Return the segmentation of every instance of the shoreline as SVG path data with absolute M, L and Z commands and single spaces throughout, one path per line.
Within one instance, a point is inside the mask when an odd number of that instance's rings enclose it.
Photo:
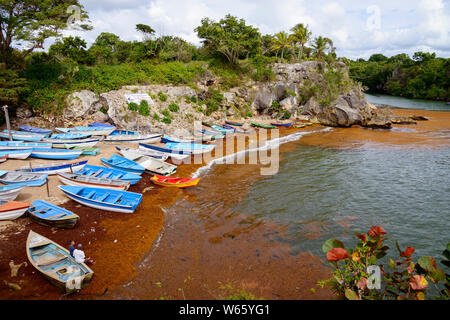
M 111 298 L 110 294 L 102 296 L 106 288 L 114 295 L 128 292 L 125 286 L 139 276 L 139 266 L 150 252 L 162 250 L 160 245 L 155 249 L 154 242 L 161 238 L 161 231 L 171 222 L 163 210 L 171 207 L 183 199 L 194 197 L 188 190 L 180 190 L 154 186 L 149 180 L 151 175 L 145 174 L 139 183 L 129 191 L 140 192 L 148 188 L 140 208 L 133 214 L 128 216 L 87 208 L 69 200 L 61 206 L 73 211 L 81 216 L 79 224 L 74 230 L 55 230 L 35 224 L 23 217 L 8 226 L 7 233 L 2 233 L 0 240 L 0 279 L 19 284 L 23 289 L 19 291 L 11 291 L 4 284 L 0 284 L 0 298 L 5 299 L 59 299 L 61 295 L 58 290 L 42 278 L 40 274 L 32 266 L 22 267 L 17 278 L 10 278 L 8 264 L 11 258 L 16 264 L 27 261 L 24 238 L 31 229 L 46 236 L 64 246 L 70 238 L 83 243 L 88 256 L 94 257 L 96 263 L 93 267 L 95 274 L 91 283 L 86 289 L 66 299 L 94 299 Z M 416 132 L 404 131 L 369 130 L 356 127 L 343 129 L 335 128 L 329 132 L 303 136 L 299 143 L 310 145 L 320 145 L 326 147 L 359 148 L 366 146 L 375 148 L 388 146 L 401 147 L 425 147 L 438 148 L 450 146 L 447 136 L 432 138 L 428 133 L 435 131 L 450 129 L 450 112 L 445 115 L 438 111 L 408 110 L 393 109 L 393 113 L 428 115 L 429 121 L 420 122 L 416 125 L 397 125 L 393 127 L 414 129 Z M 36 197 L 46 200 L 46 186 L 39 188 L 27 188 L 17 201 L 30 201 Z M 190 164 L 180 166 L 175 176 L 184 177 L 190 176 L 202 166 Z M 100 156 L 87 158 L 90 164 L 98 164 L 99 157 L 109 157 L 114 151 L 114 144 L 105 148 L 102 143 Z M 310 128 L 300 129 L 286 129 L 280 130 L 283 136 L 298 132 L 303 132 L 322 127 L 316 125 Z M 50 196 L 56 190 L 57 178 L 52 176 L 55 180 L 49 184 Z M 152 287 L 152 297 L 146 296 L 146 299 L 158 298 L 160 289 Z M 0 168 L 5 168 L 13 163 L 17 164 L 14 168 L 20 167 L 14 159 L 3 164 Z M 307 256 L 299 255 L 297 263 L 302 267 L 301 260 L 308 260 Z M 256 272 L 270 274 L 270 268 L 261 268 Z M 314 299 L 319 297 L 307 293 L 302 299 Z M 170 234 L 170 229 L 165 228 L 163 238 Z M 321 263 L 313 256 L 310 260 L 319 265 Z M 285 150 L 291 148 L 288 144 L 281 147 Z M 157 267 L 163 272 L 166 265 Z M 292 292 L 284 292 L 283 295 L 292 295 Z M 218 169 L 216 174 L 217 178 L 222 170 Z M 41 288 L 40 292 L 36 293 L 35 287 Z M 41 163 L 46 160 L 32 160 Z M 327 294 L 323 292 L 323 297 L 328 298 Z M 197 287 L 192 293 L 199 292 Z M 25 166 L 29 161 L 23 161 Z M 219 242 L 224 239 L 216 238 Z M 303 268 L 308 268 L 306 263 Z M 286 250 L 278 247 L 281 251 Z

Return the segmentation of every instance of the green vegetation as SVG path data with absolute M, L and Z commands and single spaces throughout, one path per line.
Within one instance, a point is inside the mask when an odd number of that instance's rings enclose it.
M 180 108 L 179 107 L 176 103 L 171 103 L 170 105 L 169 103 L 168 109 L 172 112 L 178 112 Z
M 337 296 L 344 299 L 354 300 L 423 300 L 427 298 L 445 300 L 450 300 L 450 275 L 438 268 L 435 259 L 431 257 L 421 257 L 415 263 L 412 258 L 415 251 L 414 247 L 408 247 L 402 250 L 398 242 L 395 242 L 398 253 L 396 260 L 391 259 L 385 264 L 380 264 L 381 260 L 386 256 L 390 248 L 383 243 L 387 240 L 385 230 L 378 226 L 374 226 L 365 234 L 355 233 L 359 241 L 355 249 L 345 249 L 344 243 L 336 239 L 330 239 L 324 243 L 322 249 L 334 270 L 332 278 L 319 282 L 318 285 L 322 287 L 326 285 L 330 286 Z M 370 274 L 368 267 L 380 265 L 380 288 L 375 288 L 376 278 Z M 450 267 L 450 242 L 442 254 L 445 260 L 440 260 L 444 266 Z M 430 283 L 434 283 L 434 288 L 440 295 L 431 297 Z
M 139 108 L 139 114 L 143 116 L 149 116 L 150 114 L 149 106 L 147 101 L 146 100 L 142 100 L 140 103 Z
M 128 85 L 170 84 L 175 85 L 185 85 L 197 90 L 196 82 L 206 76 L 216 78 L 204 98 L 184 97 L 185 101 L 197 104 L 204 114 L 208 115 L 222 108 L 224 99 L 220 92 L 245 84 L 250 80 L 265 82 L 275 79 L 271 66 L 278 61 L 295 61 L 319 59 L 329 62 L 335 58 L 331 40 L 319 36 L 313 40 L 309 27 L 301 23 L 293 27 L 290 33 L 283 31 L 274 35 L 262 35 L 258 29 L 247 24 L 245 20 L 229 15 L 218 21 L 205 18 L 195 30 L 203 44 L 200 49 L 176 36 L 156 36 L 153 27 L 143 24 L 136 24 L 136 30 L 142 37 L 142 41 L 124 41 L 116 34 L 102 32 L 90 46 L 80 37 L 60 37 L 60 31 L 69 26 L 61 21 L 68 15 L 62 13 L 70 5 L 79 5 L 77 0 L 66 1 L 62 4 L 38 0 L 36 8 L 28 7 L 15 17 L 9 17 L 11 6 L 17 6 L 24 1 L 0 2 L 0 23 L 3 30 L 11 30 L 14 35 L 12 42 L 1 43 L 0 78 L 0 103 L 7 104 L 12 107 L 25 106 L 41 113 L 60 114 L 66 106 L 66 97 L 75 91 L 87 89 L 97 93 L 115 90 Z M 129 105 L 129 109 L 150 117 L 148 105 Z M 47 51 L 34 52 L 36 48 L 41 48 L 49 36 L 55 36 L 56 40 Z M 34 45 L 32 50 L 25 51 L 12 47 L 19 42 L 25 42 Z M 150 97 L 165 103 L 168 99 L 167 95 L 161 92 Z M 251 110 L 239 110 L 242 116 L 250 116 Z M 87 13 L 81 10 L 81 22 L 88 19 Z M 178 112 L 176 104 L 171 104 L 169 111 Z M 89 25 L 83 25 L 81 29 L 90 30 Z M 22 25 L 16 25 L 14 21 L 23 21 Z M 162 120 L 167 122 L 172 119 L 167 116 Z M 47 33 L 42 31 L 49 29 L 53 30 Z M 41 16 L 37 11 L 46 13 Z M 306 46 L 311 40 L 311 47 Z
M 389 58 L 381 54 L 375 54 L 370 57 L 368 61 L 361 59 L 349 62 L 351 78 L 362 83 L 372 93 L 379 93 L 410 98 L 417 98 L 446 101 L 450 100 L 450 59 L 437 58 L 435 53 L 416 52 L 411 59 L 407 54 L 400 54 Z
M 139 105 L 133 102 L 132 102 L 128 104 L 128 109 L 132 111 L 138 111 L 139 107 Z

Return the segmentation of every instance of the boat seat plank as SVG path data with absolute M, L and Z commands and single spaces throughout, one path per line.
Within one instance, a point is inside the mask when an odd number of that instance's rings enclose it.
M 103 196 L 96 200 L 100 201 L 98 202 L 103 202 L 110 194 L 109 193 L 105 193 Z
M 119 195 L 115 198 L 109 203 L 115 203 L 119 202 L 119 201 L 122 197 L 124 195 L 121 194 Z
M 85 198 L 90 199 L 94 196 L 95 192 L 96 191 L 92 191 L 86 195 Z

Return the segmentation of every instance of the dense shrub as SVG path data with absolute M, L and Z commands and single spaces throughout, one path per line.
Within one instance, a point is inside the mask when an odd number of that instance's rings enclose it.
M 168 109 L 172 112 L 178 112 L 180 108 L 179 107 L 177 104 L 172 102 L 173 103 L 169 104 Z
M 143 116 L 149 116 L 150 114 L 149 106 L 147 101 L 146 100 L 142 100 L 140 103 L 139 110 L 139 114 Z
M 132 111 L 138 111 L 139 107 L 139 105 L 133 102 L 132 102 L 128 104 L 128 109 Z

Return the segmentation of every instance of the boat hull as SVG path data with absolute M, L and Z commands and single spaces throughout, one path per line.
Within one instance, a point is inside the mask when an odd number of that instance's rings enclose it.
M 119 205 L 109 204 L 85 198 L 69 191 L 63 188 L 65 186 L 59 186 L 60 189 L 65 193 L 67 197 L 83 205 L 97 209 L 106 211 L 110 211 L 122 213 L 133 213 L 136 209 L 139 204 L 135 206 L 123 206 Z M 141 197 L 142 200 L 142 194 Z M 122 191 L 125 192 L 127 191 Z
M 57 174 L 57 175 L 59 179 L 63 184 L 71 186 L 88 187 L 102 188 L 104 189 L 117 190 L 124 191 L 128 190 L 130 184 L 129 182 L 125 183 L 125 180 L 123 184 L 124 185 L 118 186 L 110 185 L 106 185 L 95 183 L 91 183 L 82 181 L 78 181 L 71 179 L 68 178 L 60 174 Z
M 26 245 L 27 257 L 32 266 L 40 272 L 43 277 L 53 285 L 58 288 L 63 292 L 69 294 L 77 292 L 88 286 L 93 277 L 94 273 L 86 264 L 77 263 L 67 250 L 55 242 L 43 237 L 32 231 L 30 231 Z M 38 248 L 44 249 L 51 245 L 55 246 L 55 250 L 60 252 L 63 259 L 51 264 L 53 266 L 52 270 L 44 270 L 45 266 L 39 265 L 38 261 L 35 260 L 34 250 L 38 250 Z M 56 276 L 57 273 L 52 273 L 53 269 L 57 270 L 66 268 L 74 266 L 79 268 L 83 273 L 80 280 L 80 288 L 69 288 L 66 282 Z
M 82 168 L 86 165 L 88 161 L 86 160 L 84 161 L 75 162 L 67 163 L 62 163 L 60 164 L 56 163 L 50 164 L 44 167 L 44 166 L 27 167 L 26 166 L 21 168 L 21 169 L 16 170 L 16 172 L 25 172 L 30 173 L 34 172 L 39 173 L 46 173 L 50 175 L 53 175 L 59 173 L 70 172 L 74 172 L 77 170 L 82 170 Z
M 123 180 L 133 185 L 139 182 L 142 176 L 120 170 L 96 166 L 87 165 L 81 170 L 74 173 L 90 176 L 106 178 Z
M 82 153 L 82 151 L 50 151 L 34 150 L 31 154 L 30 156 L 34 158 L 48 159 L 59 160 L 73 160 L 79 157 Z
M 13 201 L 16 199 L 21 192 L 23 190 L 24 186 L 16 186 L 16 188 L 13 184 L 12 186 L 8 186 L 6 187 L 10 189 L 4 190 L 0 190 L 0 200 Z
M 100 141 L 99 137 L 98 139 L 77 139 L 69 140 L 57 139 L 51 140 L 53 139 L 45 139 L 44 141 L 52 142 L 53 148 L 64 149 L 68 149 L 68 147 L 93 147 L 97 145 Z

